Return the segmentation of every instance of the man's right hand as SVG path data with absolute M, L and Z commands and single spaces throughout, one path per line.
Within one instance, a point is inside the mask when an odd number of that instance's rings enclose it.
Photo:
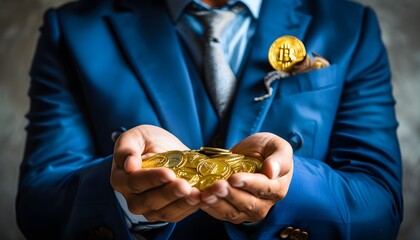
M 110 179 L 111 184 L 114 189 L 122 194 L 126 199 L 129 210 L 134 214 L 142 215 L 151 222 L 159 221 L 170 222 L 175 222 L 180 221 L 200 208 L 201 198 L 199 190 L 191 187 L 187 181 L 181 178 L 177 178 L 172 170 L 164 168 L 142 168 L 142 160 L 155 154 L 172 150 L 189 150 L 184 144 L 172 134 L 161 128 L 149 125 L 140 125 L 125 132 L 117 139 L 114 149 L 114 155 Z

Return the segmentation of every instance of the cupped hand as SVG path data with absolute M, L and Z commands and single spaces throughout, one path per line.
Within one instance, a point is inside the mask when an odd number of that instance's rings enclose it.
M 123 195 L 126 199 L 129 210 L 134 214 L 142 215 L 151 222 L 159 221 L 172 222 L 177 222 L 199 209 L 200 201 L 200 191 L 191 187 L 187 181 L 183 179 L 177 178 L 172 170 L 164 168 L 142 168 L 142 160 L 157 153 L 164 152 L 171 150 L 187 150 L 188 148 L 178 139 L 174 135 L 159 127 L 148 125 L 141 125 L 125 132 L 118 138 L 115 144 L 110 180 L 112 187 Z
M 239 153 L 247 156 L 254 157 L 263 161 L 262 169 L 260 173 L 235 173 L 227 180 L 221 180 L 209 187 L 203 190 L 201 197 L 205 204 L 201 208 L 213 217 L 224 221 L 228 221 L 236 224 L 244 222 L 256 222 L 265 218 L 272 206 L 277 202 L 285 197 L 289 188 L 293 173 L 293 151 L 289 143 L 276 135 L 269 133 L 257 133 L 247 138 L 240 142 L 230 150 L 234 153 Z

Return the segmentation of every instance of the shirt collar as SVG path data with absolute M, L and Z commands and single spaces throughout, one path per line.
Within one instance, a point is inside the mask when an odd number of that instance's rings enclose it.
M 190 3 L 194 2 L 200 5 L 202 5 L 200 1 L 201 0 L 166 0 L 166 4 L 168 8 L 170 14 L 173 21 L 176 22 L 182 14 L 184 10 Z M 254 18 L 257 19 L 259 16 L 260 9 L 262 1 L 263 0 L 229 0 L 227 3 L 231 5 L 237 2 L 242 2 L 249 10 Z

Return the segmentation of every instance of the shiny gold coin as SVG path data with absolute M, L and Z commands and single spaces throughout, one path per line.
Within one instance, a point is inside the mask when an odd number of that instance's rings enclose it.
M 208 187 L 212 185 L 217 181 L 219 180 L 223 180 L 224 178 L 222 176 L 218 175 L 207 175 L 202 177 L 196 186 L 199 190 L 203 190 Z
M 230 153 L 231 151 L 227 149 L 212 147 L 202 147 L 201 146 L 200 151 L 208 152 L 206 151 L 213 152 L 226 152 Z
M 231 173 L 231 168 L 228 164 L 223 161 L 219 160 L 215 160 L 211 158 L 207 160 L 199 163 L 197 167 L 197 172 L 202 175 L 204 176 L 209 175 L 217 175 L 222 176 L 226 179 Z
M 226 154 L 216 155 L 212 156 L 212 159 L 217 159 L 225 162 L 229 164 L 239 161 L 241 161 L 245 156 L 241 154 L 235 154 L 231 153 L 233 154 Z
M 269 50 L 268 54 L 268 58 L 269 62 L 274 69 L 286 72 L 290 72 L 295 64 L 300 62 L 305 59 L 306 55 L 306 50 L 304 45 L 298 38 L 291 36 L 283 36 L 274 41 Z
M 204 154 L 207 155 L 225 154 L 230 154 L 231 152 L 230 150 L 226 149 L 211 147 L 201 147 L 199 151 Z
M 167 157 L 163 155 L 159 154 L 157 154 L 153 156 L 143 160 L 142 163 L 142 168 L 151 168 L 164 167 L 168 162 L 169 161 Z
M 173 170 L 178 178 L 182 178 L 188 181 L 191 186 L 195 186 L 201 179 L 201 177 L 196 170 L 196 169 L 184 167 L 182 168 L 173 169 Z
M 200 162 L 205 160 L 209 158 L 208 156 L 200 153 L 196 151 L 185 151 L 184 153 L 187 157 L 188 159 L 184 167 L 192 168 L 196 169 L 198 165 Z
M 166 164 L 165 163 L 165 167 L 170 168 L 179 168 L 185 165 L 188 159 L 188 158 L 182 151 L 178 151 L 174 150 L 176 151 L 170 151 L 162 153 L 168 160 Z
M 250 159 L 244 158 L 244 159 L 235 163 L 231 166 L 233 172 L 236 173 L 240 172 L 253 173 L 259 171 L 261 164 L 260 164 L 256 161 Z
M 259 159 L 253 157 L 245 156 L 243 160 L 243 161 L 247 162 L 248 161 L 254 162 L 256 167 L 255 172 L 260 172 L 263 164 Z
M 187 180 L 191 186 L 195 187 L 201 190 L 213 184 L 216 180 L 227 179 L 235 172 L 249 172 L 251 173 L 259 170 L 262 164 L 258 159 L 245 156 L 241 154 L 233 154 L 230 150 L 215 148 L 210 148 L 206 147 L 199 150 L 177 151 L 175 150 L 157 154 L 143 161 L 143 167 L 145 168 L 166 167 L 174 171 L 177 177 Z

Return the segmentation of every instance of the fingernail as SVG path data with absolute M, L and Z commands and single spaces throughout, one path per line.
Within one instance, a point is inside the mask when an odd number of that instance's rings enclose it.
M 170 171 L 169 174 L 166 174 L 162 176 L 159 180 L 161 184 L 165 184 L 175 179 L 176 177 L 174 173 L 173 175 L 173 171 Z
M 278 177 L 280 169 L 280 166 L 278 162 L 277 161 L 273 161 L 272 164 L 273 176 L 271 177 L 275 178 Z
M 208 204 L 213 204 L 217 202 L 217 197 L 214 195 L 210 195 L 210 196 L 202 200 L 204 201 Z
M 225 188 L 220 191 L 215 194 L 219 197 L 223 197 L 221 198 L 228 196 L 228 190 Z
M 186 198 L 185 200 L 189 205 L 193 206 L 197 205 L 200 201 L 201 200 L 190 198 Z
M 160 178 L 159 181 L 160 184 L 165 184 L 169 182 L 170 182 L 170 180 L 166 178 Z
M 182 192 L 176 189 L 175 188 L 174 193 L 177 197 L 184 197 L 185 195 L 186 194 Z
M 127 169 L 127 158 L 124 162 L 124 169 L 127 173 L 128 172 Z
M 134 171 L 138 170 L 142 168 L 141 165 L 141 161 L 136 157 L 132 155 L 131 155 L 127 157 L 126 158 L 124 164 L 124 169 L 126 173 L 130 173 Z
M 240 181 L 236 181 L 238 182 L 234 182 L 230 184 L 234 187 L 240 188 L 244 187 L 244 182 Z

